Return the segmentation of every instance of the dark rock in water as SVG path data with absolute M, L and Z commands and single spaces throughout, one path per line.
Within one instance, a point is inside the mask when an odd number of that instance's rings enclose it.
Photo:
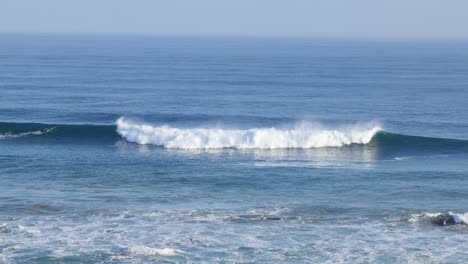
M 456 224 L 456 222 L 453 216 L 449 214 L 439 214 L 439 215 L 432 217 L 431 216 L 430 222 L 433 224 L 443 226 L 448 225 L 452 225 Z

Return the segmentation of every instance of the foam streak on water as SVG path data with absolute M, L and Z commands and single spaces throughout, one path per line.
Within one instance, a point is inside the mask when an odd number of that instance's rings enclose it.
M 46 129 L 34 131 L 19 133 L 18 134 L 12 133 L 8 133 L 0 134 L 0 139 L 8 139 L 25 137 L 32 136 L 36 136 L 45 134 L 50 132 L 53 131 L 54 128 L 48 128 L 50 129 Z
M 288 128 L 260 128 L 238 129 L 212 128 L 176 128 L 168 126 L 154 126 L 147 124 L 134 122 L 124 118 L 119 118 L 116 122 L 117 128 L 117 132 L 128 141 L 140 144 L 150 144 L 169 148 L 192 149 L 215 149 L 224 148 L 247 149 L 265 149 L 298 148 L 337 147 L 352 144 L 364 144 L 369 143 L 374 135 L 382 129 L 378 126 L 360 125 L 356 125 L 339 129 L 324 128 L 320 125 L 304 122 Z

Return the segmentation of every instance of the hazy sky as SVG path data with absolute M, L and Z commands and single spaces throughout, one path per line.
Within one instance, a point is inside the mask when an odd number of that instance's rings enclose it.
M 228 35 L 334 37 L 377 37 L 468 38 L 468 0 L 250 0 L 169 0 L 165 1 L 155 0 L 0 0 L 0 32 L 64 32 L 99 33 L 103 32 L 114 33 L 145 33 L 167 35 Z

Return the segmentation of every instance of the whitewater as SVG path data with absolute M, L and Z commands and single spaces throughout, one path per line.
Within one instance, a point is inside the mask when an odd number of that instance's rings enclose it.
M 268 128 L 233 129 L 217 128 L 177 128 L 166 125 L 158 126 L 137 122 L 121 117 L 116 121 L 117 133 L 128 141 L 140 144 L 148 144 L 160 146 L 167 148 L 190 149 L 218 149 L 223 148 L 246 149 L 270 149 L 303 148 L 338 147 L 353 144 L 364 144 L 369 143 L 375 134 L 382 130 L 380 126 L 365 124 L 367 125 L 358 124 L 335 129 L 327 128 L 320 124 L 308 122 L 302 122 L 291 127 L 281 128 L 272 127 Z

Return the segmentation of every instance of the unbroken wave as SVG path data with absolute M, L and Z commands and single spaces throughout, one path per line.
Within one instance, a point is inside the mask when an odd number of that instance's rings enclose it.
M 111 125 L 101 125 L 79 124 L 53 124 L 31 123 L 22 123 L 0 122 L 0 139 L 11 140 L 47 140 L 88 141 L 113 141 L 119 139 L 119 135 L 115 131 L 115 126 Z
M 324 129 L 319 126 L 305 123 L 289 128 L 262 128 L 240 129 L 206 128 L 176 128 L 165 125 L 161 126 L 154 126 L 147 124 L 133 122 L 124 118 L 119 118 L 116 123 L 118 134 L 130 142 L 141 144 L 148 144 L 160 146 L 167 148 L 190 149 L 218 149 L 223 148 L 246 149 L 271 149 L 304 148 L 337 147 L 353 144 L 364 144 L 369 143 L 377 132 L 381 131 L 380 127 L 356 126 L 340 129 Z

